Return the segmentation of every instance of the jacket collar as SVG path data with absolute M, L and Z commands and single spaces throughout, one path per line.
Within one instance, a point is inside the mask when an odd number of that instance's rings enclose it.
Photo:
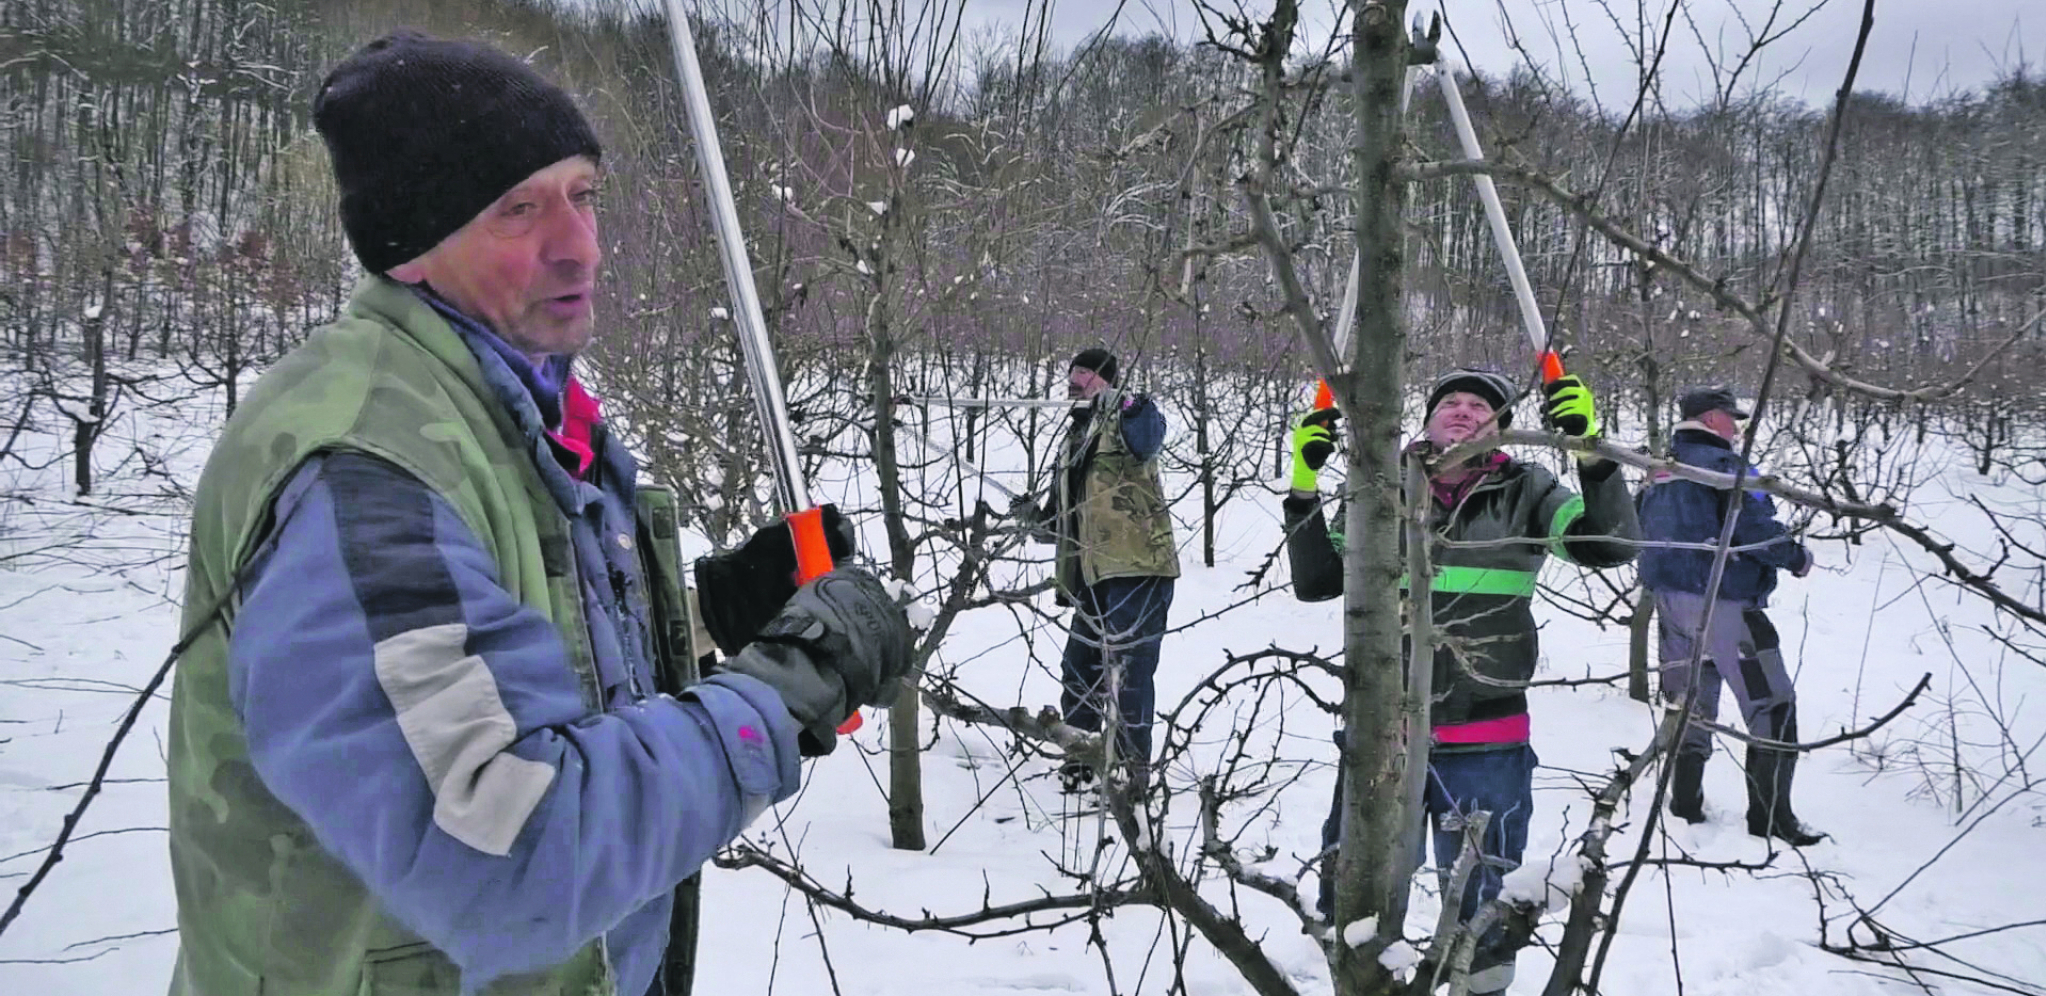
M 491 343 L 502 341 L 459 312 L 449 315 L 416 289 L 381 276 L 370 276 L 358 286 L 348 308 L 353 315 L 384 324 L 420 345 L 472 386 L 480 398 L 496 400 L 495 411 L 504 418 L 499 427 L 509 440 L 522 440 L 546 489 L 563 509 L 576 512 L 588 503 L 583 487 L 553 455 L 551 434 L 531 389 L 514 371 L 503 351 Z M 595 460 L 616 476 L 620 468 L 630 467 L 629 458 L 619 447 L 594 444 Z M 629 473 L 618 478 L 629 483 Z
M 542 425 L 551 429 L 561 427 L 564 416 L 564 392 L 571 377 L 572 356 L 547 355 L 538 363 L 514 348 L 486 325 L 462 312 L 427 286 L 419 285 L 410 288 L 454 327 L 473 351 L 487 350 L 497 355 L 531 400 L 541 418 Z
M 1431 493 L 1444 508 L 1454 508 L 1472 493 L 1498 481 L 1502 476 L 1502 472 L 1513 464 L 1511 457 L 1502 450 L 1491 450 L 1466 465 L 1467 473 L 1453 482 L 1445 482 L 1431 475 L 1428 482 Z M 1434 445 L 1424 437 L 1409 444 L 1405 453 L 1425 458 L 1434 451 Z
M 1673 442 L 1696 443 L 1730 451 L 1733 447 L 1731 442 L 1696 420 L 1687 420 L 1677 423 L 1672 430 Z

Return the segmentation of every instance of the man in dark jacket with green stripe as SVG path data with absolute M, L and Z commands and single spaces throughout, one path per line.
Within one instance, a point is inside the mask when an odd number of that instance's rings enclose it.
M 1538 760 L 1529 743 L 1531 729 L 1525 690 L 1538 662 L 1537 630 L 1530 606 L 1539 571 L 1549 553 L 1587 567 L 1610 567 L 1631 561 L 1638 539 L 1636 512 L 1618 465 L 1594 456 L 1578 458 L 1582 497 L 1541 466 L 1520 462 L 1497 450 L 1431 472 L 1429 525 L 1443 544 L 1433 550 L 1432 608 L 1439 642 L 1434 655 L 1432 739 L 1425 807 L 1433 825 L 1437 872 L 1446 877 L 1462 847 L 1466 820 L 1477 810 L 1491 814 L 1479 851 L 1486 858 L 1459 902 L 1464 919 L 1500 891 L 1503 875 L 1521 862 L 1533 805 L 1531 777 Z M 1334 598 L 1343 593 L 1342 535 L 1332 535 L 1316 489 L 1315 473 L 1334 448 L 1329 417 L 1316 412 L 1295 431 L 1293 488 L 1284 505 L 1295 596 L 1307 602 Z M 1514 384 L 1494 371 L 1454 370 L 1437 380 L 1428 397 L 1423 435 L 1408 452 L 1423 457 L 1494 433 L 1510 424 Z M 1596 434 L 1591 392 L 1574 376 L 1545 385 L 1544 419 L 1556 430 L 1580 438 Z M 1513 978 L 1512 952 L 1498 950 L 1492 935 L 1473 962 L 1472 992 L 1502 993 Z M 1332 850 L 1339 840 L 1342 785 L 1338 780 L 1334 809 L 1324 827 L 1324 846 Z M 1333 883 L 1323 875 L 1319 904 L 1325 916 L 1333 909 Z

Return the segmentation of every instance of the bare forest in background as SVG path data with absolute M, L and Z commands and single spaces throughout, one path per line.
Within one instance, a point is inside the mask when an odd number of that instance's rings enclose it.
M 603 322 L 593 368 L 659 471 L 698 497 L 696 525 L 721 540 L 764 512 L 750 437 L 734 338 L 718 316 L 724 299 L 657 14 L 608 4 L 570 14 L 533 0 L 339 2 L 335 0 L 17 0 L 0 11 L 0 352 L 8 372 L 0 426 L 67 425 L 85 454 L 116 407 L 208 390 L 230 411 L 247 378 L 338 309 L 353 278 L 309 104 L 326 66 L 392 26 L 483 36 L 542 65 L 582 97 L 607 145 Z M 891 51 L 821 9 L 800 37 L 736 6 L 698 31 L 767 310 L 815 447 L 876 412 L 868 372 L 877 321 L 887 325 L 891 374 L 900 393 L 1009 394 L 1045 390 L 1074 350 L 1103 341 L 1200 431 L 1181 436 L 1173 458 L 1199 471 L 1211 507 L 1278 465 L 1281 424 L 1308 369 L 1234 188 L 1258 151 L 1243 109 L 1259 68 L 1211 45 L 1095 37 L 1073 54 L 1047 51 L 1042 38 L 975 36 L 940 14 L 905 24 Z M 1911 107 L 1879 94 L 1856 95 L 1839 146 L 1835 188 L 1807 261 L 1792 337 L 1847 377 L 1899 387 L 1952 381 L 2046 303 L 2046 81 L 2021 66 L 1989 88 Z M 1622 137 L 1616 116 L 1525 71 L 1464 84 L 1492 157 L 1597 192 L 1602 213 L 1737 291 L 1764 286 L 1784 255 L 1816 168 L 1824 110 L 1732 87 L 1702 107 L 1649 102 Z M 1658 407 L 1681 385 L 1720 379 L 1752 386 L 1768 349 L 1710 301 L 1598 238 L 1552 201 L 1506 183 L 1503 192 L 1535 286 L 1573 362 L 1605 395 Z M 1471 361 L 1526 365 L 1510 292 L 1466 182 L 1413 185 L 1407 287 L 1417 370 Z M 1348 259 L 1350 107 L 1339 61 L 1295 54 L 1288 71 L 1278 217 L 1320 308 L 1332 311 Z M 2028 335 L 1934 413 L 1994 442 L 2046 409 L 2037 335 Z M 1421 152 L 1454 149 L 1439 96 L 1422 91 L 1408 125 Z M 887 113 L 906 104 L 917 115 L 908 129 L 889 129 Z M 78 490 L 91 489 L 91 460 L 74 457 Z M 1620 429 L 1643 406 L 1618 403 Z M 1269 431 L 1209 433 L 1214 423 Z M 1793 378 L 1786 394 L 1824 389 Z

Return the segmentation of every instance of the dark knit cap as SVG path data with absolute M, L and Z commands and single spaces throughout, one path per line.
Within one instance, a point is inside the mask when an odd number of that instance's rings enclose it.
M 340 195 L 340 217 L 354 251 L 368 272 L 379 274 L 427 252 L 535 172 L 578 154 L 598 159 L 602 150 L 589 124 L 568 94 L 507 53 L 478 42 L 439 39 L 402 29 L 371 42 L 332 69 L 313 102 L 314 123 L 328 146 Z
M 1111 385 L 1117 384 L 1118 366 L 1116 357 L 1104 348 L 1097 347 L 1085 349 L 1076 354 L 1068 368 L 1083 368 L 1094 372 Z
M 1509 403 L 1516 393 L 1514 384 L 1501 374 L 1491 370 L 1471 369 L 1458 369 L 1447 372 L 1437 379 L 1428 396 L 1424 411 L 1424 420 L 1431 415 L 1438 403 L 1450 393 L 1465 392 L 1484 398 L 1497 414 L 1497 423 L 1502 429 L 1510 426 L 1512 412 Z
M 1723 411 L 1738 419 L 1748 419 L 1751 413 L 1741 408 L 1733 392 L 1725 387 L 1693 389 L 1679 398 L 1680 416 L 1686 420 L 1696 419 L 1707 412 L 1716 410 Z

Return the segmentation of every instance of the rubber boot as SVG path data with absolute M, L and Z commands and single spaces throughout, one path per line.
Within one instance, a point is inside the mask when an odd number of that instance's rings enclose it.
M 1675 759 L 1668 805 L 1669 814 L 1693 825 L 1705 822 L 1702 780 L 1707 756 L 1690 752 L 1679 752 Z
M 1748 806 L 1747 815 L 1748 832 L 1755 836 L 1776 838 L 1795 847 L 1809 846 L 1826 839 L 1826 835 L 1803 826 L 1794 815 L 1790 799 L 1798 753 L 1749 745 L 1747 749 Z M 1792 714 L 1780 724 L 1775 739 L 1793 743 L 1797 736 L 1795 718 Z
M 1068 795 L 1077 795 L 1089 792 L 1095 788 L 1096 772 L 1092 764 L 1082 758 L 1068 758 L 1061 765 L 1057 772 L 1061 792 Z

